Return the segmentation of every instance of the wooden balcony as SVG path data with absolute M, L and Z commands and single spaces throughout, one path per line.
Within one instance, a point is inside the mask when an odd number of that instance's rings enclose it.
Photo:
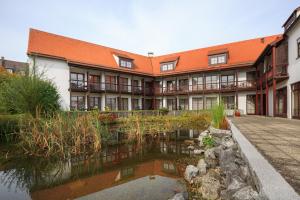
M 237 81 L 222 83 L 212 83 L 204 85 L 205 84 L 184 85 L 186 86 L 177 87 L 171 86 L 173 87 L 158 87 L 154 88 L 154 91 L 155 95 L 167 95 L 188 94 L 186 93 L 194 94 L 205 93 L 226 92 L 231 92 L 239 90 L 240 91 L 245 90 L 255 90 L 256 88 L 256 81 L 254 80 L 244 80 L 246 81 L 241 81 L 235 82 Z

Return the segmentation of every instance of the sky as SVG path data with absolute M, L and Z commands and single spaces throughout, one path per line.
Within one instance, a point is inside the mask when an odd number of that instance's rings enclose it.
M 159 55 L 209 46 L 281 33 L 283 32 L 282 25 L 296 7 L 300 6 L 300 0 L 131 0 L 47 0 L 0 0 L 0 56 L 10 59 L 21 61 L 27 61 L 27 49 L 29 29 L 33 28 L 86 41 L 132 52 L 144 55 L 151 51 L 155 55 Z

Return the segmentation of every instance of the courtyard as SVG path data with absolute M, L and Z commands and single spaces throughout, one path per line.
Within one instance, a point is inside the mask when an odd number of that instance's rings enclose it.
M 274 118 L 257 116 L 245 116 L 247 117 L 234 118 L 232 121 L 237 127 L 247 138 L 262 154 L 285 179 L 295 190 L 299 194 L 300 192 L 300 125 L 299 121 L 295 120 L 290 120 L 278 118 Z

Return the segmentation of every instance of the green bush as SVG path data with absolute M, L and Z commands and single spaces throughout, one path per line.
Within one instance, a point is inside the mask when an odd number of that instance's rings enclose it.
M 0 111 L 11 114 L 31 113 L 34 117 L 38 113 L 44 116 L 52 115 L 55 111 L 59 110 L 59 95 L 56 88 L 51 81 L 44 80 L 38 76 L 34 75 L 27 76 L 16 76 L 8 78 L 0 84 Z
M 159 111 L 160 114 L 163 115 L 167 115 L 169 111 L 168 108 L 160 108 Z
M 0 141 L 3 142 L 8 142 L 14 139 L 15 139 L 15 133 L 19 131 L 20 127 L 21 120 L 22 120 L 28 117 L 27 116 L 22 114 L 18 115 L 0 115 Z
M 215 142 L 213 138 L 209 136 L 205 136 L 203 139 L 203 143 L 205 147 L 212 148 L 214 146 Z
M 219 129 L 225 117 L 225 107 L 223 102 L 222 101 L 219 105 L 215 106 L 212 110 L 212 119 L 213 125 L 214 127 Z

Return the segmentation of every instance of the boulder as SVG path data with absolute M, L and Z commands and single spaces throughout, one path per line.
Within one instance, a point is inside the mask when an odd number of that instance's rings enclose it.
M 244 181 L 248 181 L 247 180 L 250 176 L 250 171 L 248 167 L 249 166 L 244 165 L 246 166 L 240 166 L 240 173 L 241 177 Z
M 240 189 L 236 192 L 233 194 L 232 199 L 235 200 L 259 200 L 260 198 L 257 192 L 252 189 L 251 186 L 248 186 L 244 187 Z
M 194 153 L 195 155 L 199 155 L 205 152 L 204 150 L 200 149 L 194 149 Z
M 230 135 L 232 135 L 231 130 L 227 130 L 217 129 L 211 126 L 210 126 L 209 130 L 211 135 L 215 137 L 217 137 L 221 138 L 226 135 L 232 136 Z
M 226 171 L 227 171 L 229 164 L 230 166 L 233 162 L 234 164 L 235 157 L 235 153 L 232 148 L 228 148 L 230 149 L 221 149 L 220 152 L 220 160 L 219 158 L 221 170 Z
M 192 179 L 193 178 L 197 176 L 199 171 L 198 168 L 192 165 L 188 165 L 186 168 L 184 175 L 185 180 L 189 182 L 190 183 Z
M 203 198 L 206 199 L 214 200 L 218 198 L 221 186 L 220 181 L 220 176 L 213 170 L 209 170 L 209 172 L 205 175 L 202 178 L 202 184 L 199 190 L 200 190 L 199 193 L 201 193 Z
M 235 143 L 232 138 L 231 136 L 225 136 L 222 138 L 221 145 L 224 146 L 226 148 L 228 148 L 232 147 Z
M 198 162 L 197 167 L 199 170 L 199 174 L 202 175 L 206 174 L 206 171 L 207 165 L 204 159 L 200 159 Z
M 214 151 L 214 148 L 209 148 L 211 149 L 208 149 L 204 152 L 205 158 L 217 159 L 216 158 Z
M 190 150 L 194 150 L 195 147 L 193 145 L 189 145 L 187 148 Z
M 240 189 L 246 186 L 245 182 L 242 179 L 242 178 L 238 176 L 234 176 L 233 178 L 232 176 L 230 183 L 227 188 L 228 191 L 233 194 L 234 193 Z
M 185 193 L 178 193 L 176 194 L 171 198 L 168 200 L 183 200 L 188 199 L 188 195 L 187 197 L 186 191 Z

